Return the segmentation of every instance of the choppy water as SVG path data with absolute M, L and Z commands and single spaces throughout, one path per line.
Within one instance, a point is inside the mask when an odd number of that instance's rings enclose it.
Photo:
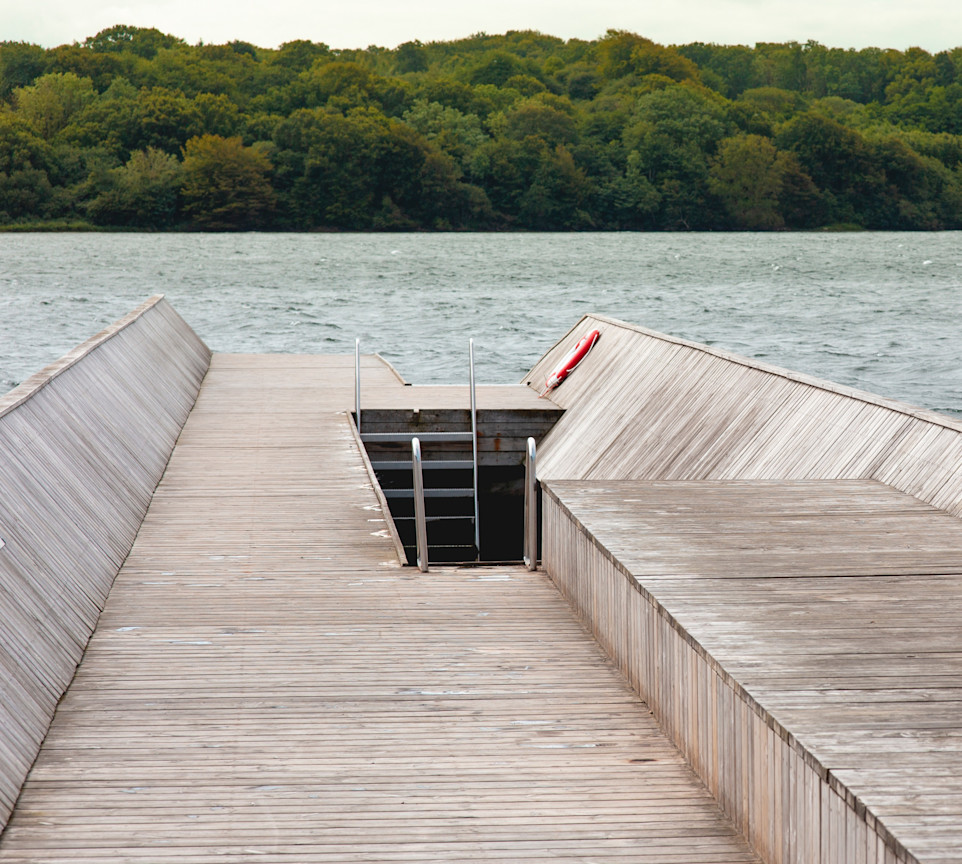
M 0 392 L 7 390 L 155 293 L 165 293 L 175 308 L 215 351 L 352 353 L 357 336 L 365 352 L 380 352 L 414 383 L 459 383 L 466 378 L 467 338 L 474 337 L 479 382 L 517 382 L 544 351 L 586 312 L 593 311 L 962 417 L 962 238 L 958 233 L 892 234 L 624 234 L 418 234 L 394 235 L 276 234 L 211 235 L 185 234 L 0 234 Z

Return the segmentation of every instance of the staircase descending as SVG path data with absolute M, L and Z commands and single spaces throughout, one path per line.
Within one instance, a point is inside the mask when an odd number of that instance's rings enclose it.
M 473 562 L 479 558 L 477 512 L 477 469 L 470 411 L 452 409 L 410 413 L 404 430 L 399 431 L 398 412 L 365 411 L 361 437 L 383 492 L 389 503 L 394 520 L 410 563 L 416 562 L 416 537 L 411 442 L 416 436 L 420 441 L 423 459 L 422 466 L 429 560 L 436 563 Z M 378 431 L 390 427 L 392 431 Z
M 539 440 L 555 425 L 563 410 L 550 402 L 478 410 L 475 382 L 473 340 L 469 340 L 468 386 L 469 408 L 361 408 L 361 378 L 360 341 L 355 341 L 355 424 L 410 564 L 428 570 L 428 563 L 446 564 L 519 561 L 537 554 L 524 551 L 525 461 L 530 439 Z M 418 468 L 414 468 L 415 449 Z

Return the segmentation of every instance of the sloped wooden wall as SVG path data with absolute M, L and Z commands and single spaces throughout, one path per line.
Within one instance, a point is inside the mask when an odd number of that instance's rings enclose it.
M 524 381 L 540 390 L 548 373 L 580 337 L 596 326 L 602 336 L 580 366 L 550 396 L 567 411 L 539 447 L 539 477 L 550 479 L 876 479 L 957 516 L 962 514 L 962 423 L 948 417 L 658 333 L 601 316 L 586 316 L 540 360 Z
M 161 296 L 157 296 L 0 399 L 0 621 L 0 830 L 7 820 L 61 697 L 70 682 L 114 579 L 129 550 L 210 362 L 210 351 Z

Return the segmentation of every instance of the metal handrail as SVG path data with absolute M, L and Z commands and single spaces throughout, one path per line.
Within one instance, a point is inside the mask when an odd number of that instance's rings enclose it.
M 476 559 L 480 560 L 479 496 L 478 491 L 478 449 L 477 418 L 473 339 L 469 339 L 469 369 L 471 424 L 472 428 L 473 468 L 474 529 L 474 540 L 476 552 Z
M 355 407 L 356 427 L 359 434 L 361 431 L 361 414 L 360 391 L 360 365 L 359 338 L 356 338 L 355 343 Z
M 536 570 L 538 565 L 537 552 L 537 532 L 538 528 L 537 509 L 536 448 L 536 443 L 534 437 L 528 437 L 525 464 L 524 527 L 523 550 L 523 561 L 529 570 Z
M 416 544 L 417 564 L 420 572 L 428 572 L 429 567 L 423 479 L 420 440 L 415 436 L 412 440 L 412 469 L 414 485 L 414 502 L 416 529 Z

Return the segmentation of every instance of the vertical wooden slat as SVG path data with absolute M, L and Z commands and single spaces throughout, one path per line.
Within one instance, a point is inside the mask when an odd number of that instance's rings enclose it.
M 659 598 L 683 610 L 725 649 L 725 655 L 759 683 L 766 680 L 767 649 L 743 643 L 757 638 L 750 626 L 730 627 L 724 604 L 762 602 L 785 583 L 785 597 L 796 597 L 788 587 L 794 574 L 815 605 L 821 592 L 831 591 L 832 599 L 877 603 L 872 591 L 896 593 L 897 578 L 862 576 L 867 594 L 863 600 L 853 580 L 860 560 L 897 575 L 901 563 L 914 573 L 957 572 L 962 568 L 962 526 L 953 518 L 886 487 L 867 481 L 823 483 L 661 483 L 548 481 L 544 483 L 545 569 L 621 668 L 631 670 L 629 680 L 730 817 L 764 860 L 778 864 L 861 862 L 880 864 L 892 854 L 905 863 L 919 860 L 834 773 L 830 774 L 805 741 L 748 691 Z M 720 554 L 717 573 L 710 561 L 720 553 L 712 541 L 735 528 L 712 525 L 716 521 L 747 524 L 782 493 L 799 501 L 780 509 L 772 524 L 777 533 L 788 518 L 794 540 L 766 541 L 762 525 L 756 541 L 764 548 L 795 541 L 799 550 L 762 562 L 751 573 L 749 538 L 729 541 L 747 557 L 739 564 Z M 830 531 L 812 542 L 824 561 L 820 566 L 804 554 L 802 518 L 788 516 L 798 509 Z M 818 633 L 798 629 L 780 613 L 765 626 L 786 629 L 785 639 L 818 646 Z M 622 613 L 587 598 L 612 595 L 612 579 L 631 588 Z M 837 665 L 859 669 L 858 639 L 874 637 L 853 624 L 843 632 L 857 652 Z M 961 649 L 940 627 L 932 635 L 950 667 Z M 826 641 L 847 623 L 843 605 L 841 623 L 824 611 Z M 831 543 L 865 551 L 842 564 Z M 931 580 L 929 590 L 946 587 L 945 598 L 956 597 L 953 580 Z M 858 515 L 831 539 L 833 520 L 846 519 L 849 510 Z M 947 825 L 939 848 L 949 849 L 957 832 Z M 893 778 L 883 794 L 897 796 L 904 787 Z M 880 731 L 897 703 L 879 709 Z M 777 678 L 792 675 L 776 652 Z M 831 584 L 832 567 L 848 574 L 837 587 Z M 820 651 L 809 647 L 814 669 L 823 669 Z M 703 522 L 693 523 L 701 499 L 707 501 Z M 881 685 L 866 683 L 866 709 L 873 705 L 872 688 Z M 921 611 L 934 608 L 923 593 L 917 600 Z M 911 717 L 916 709 L 908 696 L 905 709 Z M 817 587 L 807 565 L 822 575 Z M 912 544 L 904 558 L 897 558 L 904 543 Z M 782 700 L 802 708 L 805 698 Z M 738 591 L 730 600 L 722 582 Z M 951 711 L 943 708 L 938 715 L 951 722 Z M 858 531 L 873 539 L 860 546 Z M 909 575 L 903 592 L 916 590 Z M 855 682 L 845 678 L 857 703 Z M 743 578 L 755 595 L 739 586 Z M 833 699 L 832 683 L 822 687 Z M 764 646 L 779 644 L 766 635 Z M 620 557 L 636 562 L 633 571 Z
M 0 731 L 0 829 L 4 825 L 60 699 L 69 682 L 103 606 L 109 587 L 131 546 L 153 490 L 159 480 L 209 362 L 210 351 L 159 295 L 0 399 L 0 582 Z

